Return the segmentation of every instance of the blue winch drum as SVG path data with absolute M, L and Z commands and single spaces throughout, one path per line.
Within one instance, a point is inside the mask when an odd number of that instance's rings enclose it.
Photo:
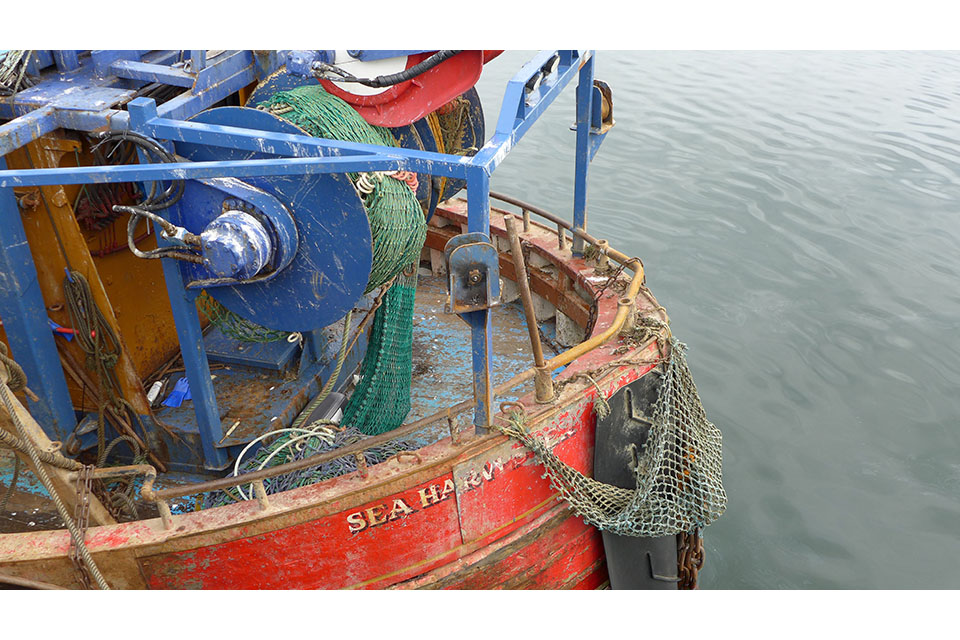
M 259 260 L 265 244 L 252 225 L 244 224 L 245 232 L 259 238 L 257 251 L 244 249 L 240 252 L 247 269 L 260 271 L 248 283 L 243 276 L 233 276 L 241 283 L 207 287 L 207 293 L 228 309 L 244 318 L 270 329 L 303 332 L 326 326 L 343 317 L 363 295 L 372 266 L 372 239 L 366 212 L 349 178 L 342 174 L 315 174 L 309 175 L 266 176 L 216 181 L 189 181 L 179 208 L 184 217 L 179 222 L 192 233 L 202 234 L 223 219 L 224 228 L 244 218 L 225 218 L 229 212 L 248 213 L 261 225 L 267 224 L 252 208 L 263 210 L 268 201 L 287 211 L 296 227 L 296 242 L 275 242 L 272 246 L 273 262 Z M 244 107 L 221 107 L 204 111 L 191 118 L 191 122 L 298 135 L 309 135 L 296 126 L 268 112 Z M 276 157 L 271 153 L 181 142 L 176 144 L 178 154 L 193 162 L 229 162 Z M 184 262 L 179 265 L 185 282 L 212 277 L 215 267 L 229 272 L 233 265 L 226 242 L 217 249 L 216 264 L 200 265 Z M 241 211 L 234 201 L 244 193 L 241 199 L 254 206 L 248 211 Z M 279 259 L 290 247 L 296 248 L 288 263 Z M 265 202 L 263 207 L 248 199 L 258 195 Z

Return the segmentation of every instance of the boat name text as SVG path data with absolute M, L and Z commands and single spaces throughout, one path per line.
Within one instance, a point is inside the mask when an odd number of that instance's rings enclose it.
M 446 478 L 442 484 L 431 484 L 405 495 L 390 498 L 385 502 L 348 515 L 346 519 L 349 531 L 355 533 L 388 523 L 434 506 L 451 498 L 457 493 L 453 478 Z M 495 479 L 497 471 L 503 471 L 504 465 L 500 457 L 485 463 L 479 471 L 472 471 L 460 480 L 460 492 L 464 493 L 478 488 L 485 482 L 489 482 Z

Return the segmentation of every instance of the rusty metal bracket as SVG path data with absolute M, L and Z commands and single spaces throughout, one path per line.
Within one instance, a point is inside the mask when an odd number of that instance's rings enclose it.
M 545 365 L 541 367 L 535 367 L 536 371 L 534 376 L 535 392 L 536 401 L 541 404 L 548 404 L 552 403 L 556 400 L 556 396 L 551 372 Z
M 267 510 L 270 508 L 270 504 L 263 480 L 255 480 L 252 484 L 256 498 L 261 510 Z
M 168 530 L 173 528 L 173 516 L 168 503 L 164 500 L 159 500 L 156 502 L 162 523 L 164 529 Z
M 608 84 L 602 81 L 595 79 L 593 84 L 594 88 L 594 107 L 596 112 L 597 99 L 599 98 L 600 107 L 599 112 L 599 134 L 605 134 L 614 126 L 612 90 Z M 596 127 L 597 114 L 595 112 L 593 126 Z
M 445 309 L 447 313 L 461 314 L 490 308 L 500 303 L 499 253 L 486 233 L 474 232 L 456 236 L 449 241 L 444 249 L 448 276 L 448 290 L 449 298 Z
M 513 401 L 508 401 L 500 404 L 500 410 L 504 415 L 508 414 L 509 410 L 512 409 L 519 411 L 522 415 L 526 415 L 526 411 L 525 406 L 521 403 Z
M 459 420 L 454 416 L 448 407 L 446 417 L 448 429 L 450 433 L 451 441 L 454 446 L 459 446 L 461 443 L 461 437 Z
M 597 270 L 606 271 L 609 267 L 609 261 L 608 256 L 609 244 L 607 240 L 602 239 L 597 241 L 596 245 L 598 249 L 598 253 L 596 258 L 597 264 Z
M 157 473 L 156 469 L 148 465 L 138 465 L 142 470 L 145 477 L 140 493 L 142 498 L 146 501 L 153 502 L 157 506 L 164 530 L 169 530 L 173 528 L 173 517 L 168 502 L 164 499 L 154 494 L 153 485 L 157 477 Z
M 620 330 L 620 335 L 625 335 L 630 333 L 636 328 L 636 302 L 635 298 L 627 297 L 623 297 L 618 300 L 618 306 L 619 310 L 626 310 L 625 320 Z
M 422 459 L 420 455 L 413 451 L 400 451 L 395 454 L 390 458 L 391 460 L 395 459 L 398 464 L 402 464 L 402 457 L 409 457 L 414 459 L 413 464 L 417 465 L 422 463 Z

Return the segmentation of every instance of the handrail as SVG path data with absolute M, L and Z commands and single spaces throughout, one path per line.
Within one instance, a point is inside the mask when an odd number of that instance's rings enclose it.
M 590 244 L 600 249 L 602 240 L 599 240 L 585 231 L 575 227 L 570 223 L 547 211 L 508 195 L 491 191 L 489 194 L 491 198 L 513 205 L 537 215 L 569 231 L 575 236 L 580 237 Z M 635 260 L 639 262 L 639 258 L 631 258 L 619 251 L 606 246 L 604 253 L 622 265 Z
M 187 485 L 181 485 L 157 491 L 152 490 L 153 478 L 144 483 L 141 494 L 144 499 L 162 504 L 161 515 L 170 511 L 164 500 L 229 488 L 244 484 L 261 482 L 266 479 L 326 463 L 353 454 L 361 453 L 366 450 L 416 432 L 436 422 L 472 409 L 476 406 L 476 400 L 471 398 L 431 415 L 393 430 L 340 448 L 276 466 L 233 476 Z M 632 327 L 634 302 L 644 280 L 644 270 L 640 260 L 605 246 L 605 241 L 597 239 L 585 232 L 573 228 L 567 223 L 554 215 L 539 208 L 502 194 L 490 192 L 492 198 L 520 207 L 572 231 L 605 254 L 635 272 L 626 293 L 618 302 L 618 310 L 612 324 L 603 332 L 548 360 L 545 365 L 548 371 L 552 371 L 571 362 L 585 353 L 603 345 L 621 332 L 629 321 Z M 533 378 L 537 368 L 529 368 L 492 389 L 493 396 L 499 395 Z

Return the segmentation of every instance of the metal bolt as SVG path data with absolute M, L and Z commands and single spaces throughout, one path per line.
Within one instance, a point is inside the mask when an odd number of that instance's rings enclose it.
M 482 278 L 481 273 L 479 269 L 472 269 L 468 274 L 468 281 L 471 285 L 475 285 L 481 282 Z

